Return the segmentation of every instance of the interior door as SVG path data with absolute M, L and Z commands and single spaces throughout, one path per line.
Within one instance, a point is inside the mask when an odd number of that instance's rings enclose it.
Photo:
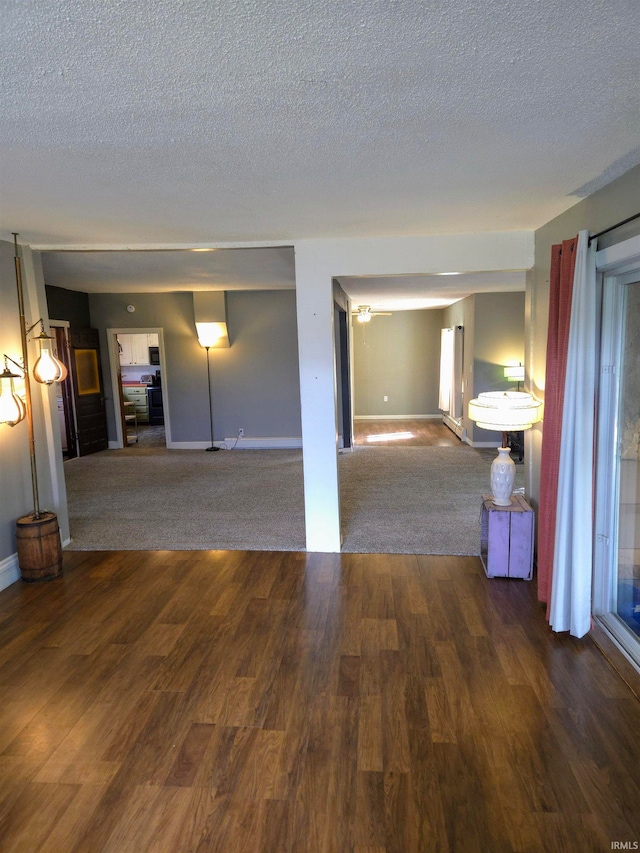
M 73 367 L 73 379 L 76 416 L 77 442 L 79 456 L 84 456 L 108 448 L 108 441 L 103 383 L 100 362 L 99 337 L 97 329 L 71 330 L 70 337 Z
M 67 368 L 68 374 L 64 381 L 57 386 L 58 400 L 58 405 L 62 405 L 61 437 L 64 458 L 69 459 L 77 456 L 77 436 L 74 399 L 73 368 L 69 338 L 69 330 L 67 326 L 56 326 L 50 322 L 51 331 L 55 338 L 54 352 L 56 356 Z
M 336 357 L 337 410 L 338 426 L 338 432 L 342 439 L 342 446 L 347 449 L 352 447 L 352 429 L 349 360 L 348 313 L 336 303 L 334 309 L 334 326 Z

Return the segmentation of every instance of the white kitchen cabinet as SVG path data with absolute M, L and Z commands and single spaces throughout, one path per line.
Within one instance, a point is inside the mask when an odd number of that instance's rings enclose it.
M 147 395 L 147 387 L 123 386 L 123 397 L 125 401 L 134 402 L 138 423 L 149 423 L 148 395 Z
M 132 364 L 141 365 L 146 365 L 150 364 L 149 357 L 149 350 L 147 340 L 147 335 L 137 335 L 135 334 L 131 336 L 132 340 L 131 357 L 132 355 Z
M 119 349 L 119 357 L 121 365 L 131 365 L 131 334 L 118 334 L 117 337 Z
M 149 365 L 149 346 L 154 344 L 149 344 L 149 338 L 154 336 L 157 340 L 157 334 L 153 335 L 141 334 L 118 334 L 117 337 L 120 348 L 120 365 Z

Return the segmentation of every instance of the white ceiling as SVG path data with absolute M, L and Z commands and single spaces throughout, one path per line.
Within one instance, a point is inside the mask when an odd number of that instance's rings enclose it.
M 294 253 L 291 247 L 270 247 L 265 248 L 201 251 L 136 251 L 42 252 L 45 282 L 50 285 L 91 293 L 127 293 L 217 290 L 295 289 Z M 367 304 L 374 310 L 411 310 L 443 307 L 472 293 L 521 291 L 525 289 L 525 271 L 496 271 L 477 273 L 373 277 L 340 277 L 339 281 L 355 305 Z
M 285 242 L 307 237 L 437 234 L 536 228 L 640 161 L 640 4 L 632 0 L 450 0 L 441 4 L 414 0 L 135 0 L 14 0 L 3 5 L 3 73 L 0 77 L 0 236 L 19 231 L 21 241 L 40 247 Z M 244 280 L 246 269 L 230 279 Z
M 525 271 L 495 271 L 491 272 L 468 273 L 451 275 L 425 275 L 357 278 L 342 277 L 338 280 L 352 300 L 354 307 L 364 304 L 369 305 L 373 311 L 380 310 L 413 310 L 444 307 L 473 293 L 525 291 Z
M 294 253 L 291 247 L 250 248 L 206 251 L 140 251 L 42 252 L 45 284 L 92 293 L 108 292 L 122 293 L 192 291 L 211 290 L 241 290 L 286 289 L 295 287 Z

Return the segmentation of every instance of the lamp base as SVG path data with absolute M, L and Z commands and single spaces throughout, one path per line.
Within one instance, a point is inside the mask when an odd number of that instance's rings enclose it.
M 206 451 L 218 451 L 222 448 L 215 446 L 211 446 L 206 448 Z
M 16 538 L 18 559 L 22 580 L 29 583 L 54 579 L 60 576 L 62 572 L 62 551 L 57 517 L 53 512 L 43 511 L 37 519 L 30 515 L 19 518 L 16 523 Z
M 515 464 L 510 455 L 511 447 L 498 447 L 498 455 L 493 461 L 491 467 L 491 486 L 493 498 L 493 503 L 498 506 L 510 506 L 515 476 Z

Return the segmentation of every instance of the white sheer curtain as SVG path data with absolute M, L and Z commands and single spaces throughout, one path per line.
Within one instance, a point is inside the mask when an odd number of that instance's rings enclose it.
M 561 439 L 554 559 L 549 621 L 554 631 L 567 631 L 578 638 L 585 635 L 591 628 L 592 587 L 593 489 L 597 341 L 596 246 L 595 241 L 588 245 L 588 231 L 580 231 L 578 240 L 572 299 Z
M 450 412 L 450 405 L 452 388 L 453 366 L 453 328 L 443 328 L 441 332 L 440 376 L 439 389 L 439 407 L 442 412 Z
M 462 372 L 463 350 L 462 345 L 463 326 L 458 326 L 441 330 L 441 350 L 439 396 L 439 409 L 456 419 L 462 417 Z

